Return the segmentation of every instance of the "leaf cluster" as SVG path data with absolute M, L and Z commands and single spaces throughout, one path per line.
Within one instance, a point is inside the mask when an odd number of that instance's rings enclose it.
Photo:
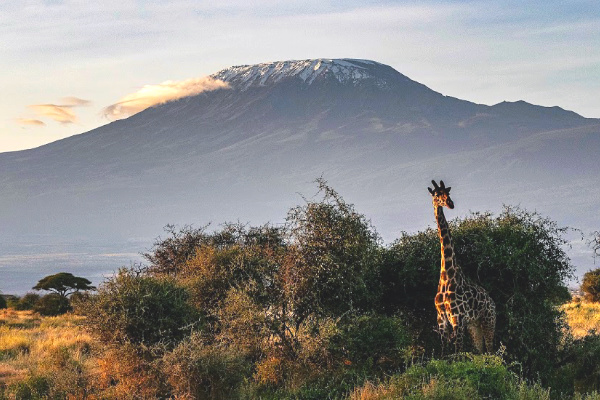
M 585 273 L 581 284 L 581 290 L 583 291 L 585 299 L 592 302 L 600 302 L 600 268 L 596 268 L 598 269 L 591 270 Z

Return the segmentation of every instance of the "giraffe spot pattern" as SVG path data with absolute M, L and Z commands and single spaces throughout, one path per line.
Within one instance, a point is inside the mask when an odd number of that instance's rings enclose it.
M 434 209 L 438 226 L 438 231 L 441 244 L 442 258 L 442 270 L 440 274 L 440 281 L 435 299 L 435 304 L 438 315 L 438 326 L 443 341 L 454 340 L 457 352 L 462 350 L 462 340 L 467 327 L 477 349 L 482 353 L 484 341 L 487 352 L 492 350 L 496 318 L 494 302 L 483 288 L 468 280 L 462 273 L 459 266 L 455 264 L 452 242 L 447 222 L 443 214 L 442 206 L 446 206 L 449 196 L 440 196 L 434 195 Z

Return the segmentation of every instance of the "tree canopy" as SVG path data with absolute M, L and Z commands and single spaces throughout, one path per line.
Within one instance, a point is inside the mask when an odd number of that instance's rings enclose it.
M 158 240 L 145 258 L 152 264 L 140 271 L 123 271 L 106 282 L 88 303 L 86 323 L 108 344 L 134 346 L 154 368 L 163 362 L 164 372 L 153 381 L 168 382 L 172 389 L 158 387 L 157 397 L 168 397 L 174 394 L 197 398 L 212 397 L 221 391 L 224 398 L 235 397 L 230 391 L 245 381 L 253 391 L 249 398 L 304 398 L 287 391 L 301 391 L 303 387 L 313 387 L 310 398 L 328 397 L 338 389 L 342 394 L 353 379 L 378 379 L 402 369 L 414 358 L 439 355 L 440 339 L 436 332 L 434 299 L 440 272 L 439 240 L 434 229 L 403 235 L 391 245 L 384 245 L 369 221 L 322 180 L 317 180 L 321 196 L 289 210 L 285 225 L 251 227 L 241 224 L 225 224 L 213 232 L 187 226 L 179 231 L 169 225 L 167 238 Z M 477 213 L 450 222 L 458 261 L 466 276 L 481 284 L 495 301 L 498 313 L 496 347 L 504 346 L 507 359 L 520 364 L 526 377 L 551 381 L 565 338 L 565 321 L 557 305 L 569 298 L 565 283 L 574 270 L 564 250 L 566 229 L 538 214 L 507 206 L 501 214 Z
M 582 290 L 587 301 L 598 302 L 600 301 L 600 268 L 596 268 L 598 269 L 591 270 L 585 273 L 583 279 L 581 286 L 581 290 Z
M 44 290 L 53 292 L 64 298 L 68 297 L 72 293 L 80 291 L 95 290 L 95 286 L 91 286 L 91 281 L 85 278 L 77 277 L 70 273 L 63 272 L 47 276 L 41 279 L 33 288 L 35 290 Z

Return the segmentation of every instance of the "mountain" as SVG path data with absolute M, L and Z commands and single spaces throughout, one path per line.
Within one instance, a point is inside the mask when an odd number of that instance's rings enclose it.
M 542 107 L 522 102 L 505 102 L 489 106 L 445 96 L 401 74 L 389 66 L 372 61 L 349 59 L 314 59 L 229 67 L 210 76 L 228 83 L 230 87 L 207 92 L 149 108 L 129 118 L 34 149 L 0 154 L 0 243 L 38 241 L 51 243 L 69 241 L 121 242 L 135 238 L 150 240 L 159 235 L 166 223 L 199 225 L 238 220 L 254 223 L 281 222 L 288 208 L 302 202 L 298 192 L 310 197 L 315 191 L 314 179 L 321 176 L 368 217 L 388 241 L 404 230 L 415 231 L 434 224 L 427 186 L 431 179 L 445 179 L 454 189 L 456 208 L 453 216 L 465 215 L 469 210 L 500 210 L 502 204 L 513 204 L 544 213 L 559 222 L 589 231 L 600 229 L 600 218 L 597 213 L 600 196 L 597 155 L 600 148 L 600 122 L 557 107 Z

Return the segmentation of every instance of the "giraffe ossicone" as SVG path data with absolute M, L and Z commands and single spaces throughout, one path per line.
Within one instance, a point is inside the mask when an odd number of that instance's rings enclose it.
M 465 276 L 457 263 L 449 227 L 443 211 L 444 206 L 453 210 L 454 204 L 449 195 L 451 187 L 445 187 L 443 180 L 438 184 L 432 180 L 433 188 L 428 188 L 433 200 L 434 212 L 436 219 L 441 248 L 441 264 L 439 285 L 435 299 L 438 327 L 443 346 L 454 340 L 456 353 L 462 350 L 465 329 L 469 330 L 474 345 L 481 354 L 485 351 L 491 352 L 493 347 L 496 317 L 495 304 L 485 289 L 471 281 Z

